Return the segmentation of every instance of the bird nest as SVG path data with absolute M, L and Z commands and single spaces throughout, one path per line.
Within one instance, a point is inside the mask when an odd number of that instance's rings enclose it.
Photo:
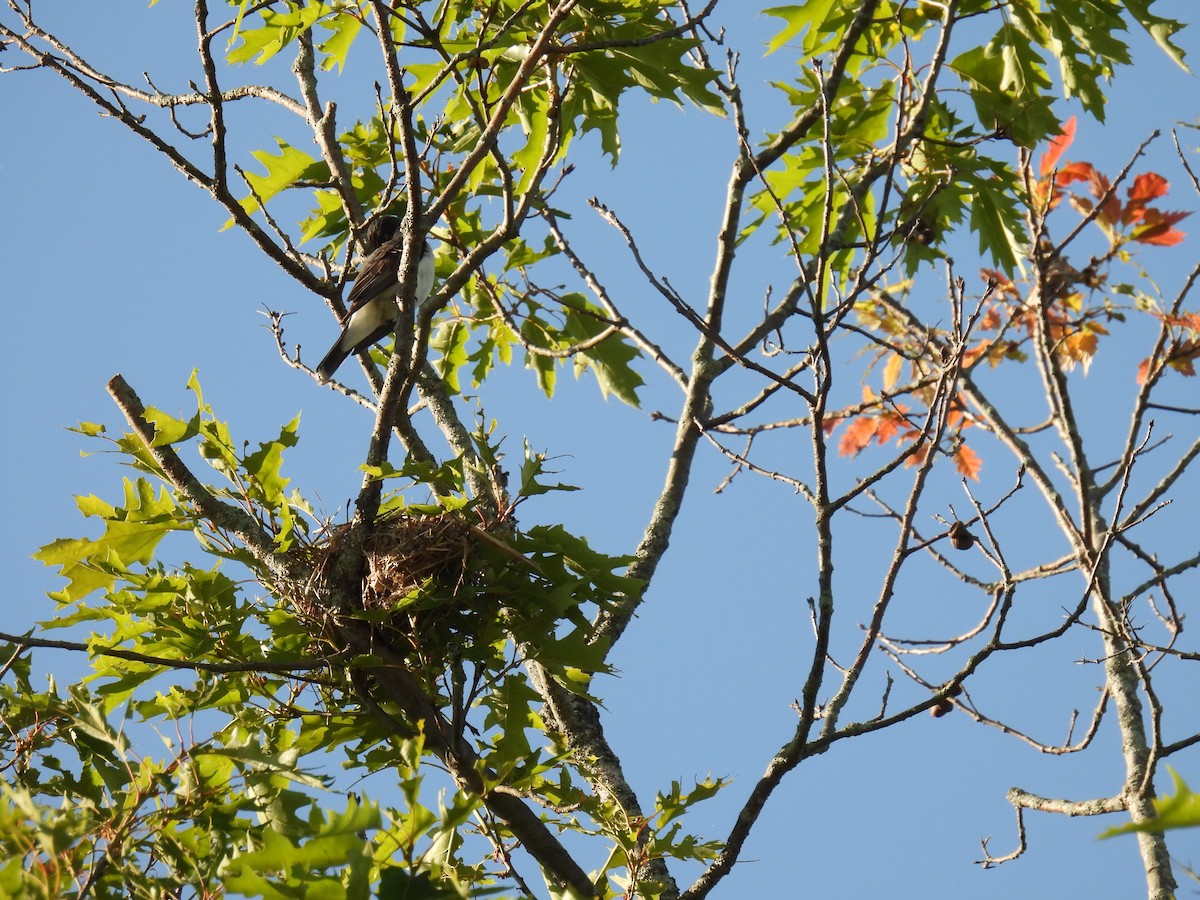
M 314 602 L 310 586 L 293 594 L 294 607 L 301 618 L 318 627 L 322 638 L 337 644 L 337 626 L 347 615 L 372 623 L 374 638 L 415 664 L 439 667 L 495 617 L 495 602 L 486 588 L 488 564 L 481 546 L 504 547 L 503 542 L 468 522 L 461 514 L 450 512 L 427 514 L 399 510 L 380 517 L 364 540 L 360 607 L 356 612 L 336 611 Z M 328 541 L 310 546 L 305 552 L 316 581 L 331 574 L 343 549 L 344 530 L 333 534 Z
M 363 610 L 395 611 L 411 606 L 428 606 L 431 601 L 450 600 L 464 586 L 478 542 L 475 529 L 457 514 L 423 515 L 393 513 L 380 519 L 364 543 L 365 565 L 362 588 Z

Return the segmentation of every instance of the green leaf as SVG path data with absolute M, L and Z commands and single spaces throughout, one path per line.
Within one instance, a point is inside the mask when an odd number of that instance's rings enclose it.
M 151 407 L 146 407 L 145 418 L 155 426 L 154 438 L 152 442 L 152 447 L 158 447 L 170 445 L 182 442 L 196 436 L 199 432 L 199 414 L 186 421 L 177 419 L 161 411 Z
M 1160 833 L 1167 830 L 1181 828 L 1192 828 L 1200 826 L 1200 795 L 1192 792 L 1182 778 L 1172 769 L 1168 767 L 1174 783 L 1175 791 L 1174 796 L 1155 799 L 1153 803 L 1156 813 L 1155 818 L 1147 821 L 1126 824 L 1106 830 L 1098 837 L 1105 839 L 1118 835 L 1141 832 Z
M 613 395 L 630 406 L 639 407 L 637 389 L 645 382 L 630 364 L 641 355 L 638 349 L 619 333 L 613 333 L 599 342 L 580 350 L 575 357 L 575 374 L 577 378 L 585 371 L 591 371 L 596 377 L 604 397 Z M 597 336 L 608 327 L 603 311 L 579 295 L 570 295 L 564 298 L 565 323 L 563 329 L 563 336 L 569 344 L 584 344 Z
M 565 563 L 568 568 L 592 582 L 600 592 L 609 596 L 637 596 L 644 584 L 635 578 L 615 574 L 615 570 L 628 566 L 634 559 L 630 556 L 613 557 L 592 549 L 585 538 L 573 535 L 560 525 L 547 526 L 535 526 L 515 538 L 513 543 L 516 548 L 526 553 L 546 554 Z
M 1165 53 L 1179 66 L 1187 71 L 1184 51 L 1171 40 L 1172 36 L 1183 30 L 1184 26 L 1182 22 L 1176 20 L 1163 18 L 1153 14 L 1150 10 L 1153 0 L 1125 0 L 1125 7 Z
M 793 5 L 767 8 L 762 10 L 764 14 L 783 19 L 786 26 L 768 43 L 767 55 L 772 54 L 790 42 L 799 34 L 806 31 L 808 36 L 804 43 L 805 52 L 810 54 L 817 45 L 815 38 L 823 30 L 820 26 L 824 25 L 831 13 L 839 4 L 839 0 L 813 0 L 802 5 Z
M 724 787 L 728 785 L 728 780 L 707 778 L 703 781 L 695 783 L 692 790 L 684 794 L 679 782 L 673 781 L 670 790 L 667 794 L 657 794 L 656 806 L 660 812 L 659 825 L 664 825 L 686 813 L 690 806 L 714 796 Z
M 615 60 L 603 53 L 579 53 L 574 59 L 578 75 L 577 87 L 569 95 L 564 105 L 564 113 L 572 120 L 581 121 L 583 133 L 594 130 L 599 132 L 602 151 L 615 166 L 621 145 L 617 124 L 616 105 L 617 99 L 630 83 L 627 74 Z
M 69 430 L 90 437 L 96 437 L 104 435 L 106 432 L 105 426 L 101 424 L 88 422 L 81 422 Z
M 252 190 L 240 203 L 247 214 L 254 214 L 267 202 L 281 192 L 294 186 L 299 182 L 327 182 L 330 178 L 328 165 L 291 146 L 281 139 L 275 138 L 280 151 L 277 155 L 261 150 L 252 151 L 252 155 L 262 164 L 266 171 L 266 176 L 246 171 L 246 179 Z M 223 227 L 229 228 L 234 222 L 230 218 Z
M 557 676 L 560 684 L 574 693 L 585 695 L 593 673 L 611 672 L 611 668 L 605 661 L 607 646 L 590 641 L 592 630 L 588 625 L 575 629 L 561 637 L 549 636 L 535 644 L 533 655 L 537 661 Z
M 268 7 L 258 11 L 263 23 L 261 28 L 249 29 L 239 27 L 234 33 L 234 39 L 240 38 L 243 43 L 226 51 L 226 58 L 230 63 L 239 64 L 253 59 L 259 65 L 266 62 L 293 42 L 319 18 L 328 12 L 328 8 L 323 2 L 301 4 L 287 12 L 280 12 Z M 245 4 L 239 11 L 238 20 L 240 26 Z
M 525 676 L 509 675 L 480 701 L 490 710 L 485 718 L 485 728 L 497 728 L 497 751 L 489 755 L 488 764 L 499 769 L 523 761 L 533 752 L 526 735 L 526 729 L 541 727 L 541 720 L 532 707 L 543 700 L 529 685 Z
M 1023 147 L 1032 148 L 1059 130 L 1058 118 L 1053 111 L 1054 94 L 1051 83 L 1045 72 L 1043 59 L 1025 34 L 1014 27 L 1004 26 L 987 46 L 970 49 L 947 64 L 967 82 L 979 121 L 983 129 L 999 131 Z
M 552 398 L 557 384 L 557 371 L 555 358 L 543 354 L 533 353 L 526 353 L 526 367 L 534 371 L 537 384 L 547 398 Z
M 78 498 L 79 507 L 85 515 L 99 517 L 105 521 L 104 533 L 97 539 L 59 539 L 41 548 L 33 557 L 49 566 L 57 566 L 68 581 L 67 587 L 51 596 L 66 602 L 76 601 L 98 589 L 110 589 L 118 578 L 134 563 L 149 563 L 159 542 L 170 530 L 191 530 L 191 523 L 178 518 L 175 501 L 163 489 L 156 498 L 152 485 L 142 479 L 133 482 L 125 479 L 125 507 L 112 507 L 93 497 Z
M 231 760 L 257 772 L 264 772 L 284 777 L 288 780 L 312 789 L 328 788 L 329 784 L 329 777 L 320 777 L 299 770 L 290 760 L 292 754 L 281 753 L 273 748 L 262 748 L 248 744 L 243 746 L 233 747 L 217 747 L 195 752 L 195 757 L 208 756 L 220 757 Z
M 259 449 L 245 458 L 243 464 L 246 474 L 253 478 L 253 482 L 257 489 L 253 495 L 273 510 L 284 503 L 284 490 L 291 480 L 281 475 L 282 463 L 282 451 L 297 445 L 300 414 L 281 428 L 279 436 L 275 441 L 260 443 Z
M 330 20 L 325 20 L 320 23 L 322 27 L 331 31 L 331 35 L 319 44 L 319 48 L 327 57 L 321 61 L 322 69 L 330 70 L 335 64 L 340 72 L 344 69 L 349 49 L 362 27 L 362 21 L 356 16 L 345 13 L 338 13 Z
M 1010 196 L 1001 193 L 992 185 L 984 184 L 974 192 L 970 215 L 970 226 L 978 235 L 981 252 L 989 252 L 997 267 L 1007 273 L 1012 273 L 1017 267 L 1021 244 L 1014 224 L 1019 214 Z
M 521 479 L 518 495 L 523 497 L 539 495 L 553 491 L 577 491 L 578 487 L 562 483 L 548 484 L 542 483 L 537 479 L 547 471 L 545 467 L 546 458 L 545 454 L 534 452 L 526 440 L 524 448 L 524 460 L 520 469 Z
M 545 150 L 547 136 L 550 130 L 550 99 L 544 92 L 529 92 L 521 97 L 514 108 L 520 120 L 526 137 L 525 145 L 512 153 L 512 158 L 522 176 L 515 189 L 517 196 L 527 193 L 538 171 L 540 162 Z
M 430 340 L 430 347 L 439 354 L 434 363 L 436 369 L 451 391 L 456 394 L 461 394 L 462 388 L 459 378 L 459 370 L 471 359 L 466 350 L 470 336 L 470 331 L 460 320 L 454 320 L 439 324 Z
M 381 869 L 380 876 L 379 899 L 394 898 L 406 900 L 466 900 L 470 897 L 476 897 L 497 892 L 497 889 L 471 889 L 434 879 L 429 872 L 421 871 L 413 872 L 399 866 L 386 866 Z
M 333 189 L 327 190 L 315 190 L 312 195 L 316 206 L 310 210 L 310 215 L 301 224 L 302 230 L 301 241 L 305 242 L 318 237 L 327 237 L 337 235 L 344 235 L 347 230 L 347 225 L 345 213 L 340 196 Z

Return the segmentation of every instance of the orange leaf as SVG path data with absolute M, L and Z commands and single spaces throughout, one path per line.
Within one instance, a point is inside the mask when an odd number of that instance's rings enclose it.
M 840 440 L 838 449 L 841 456 L 852 456 L 856 455 L 869 445 L 877 430 L 877 419 L 860 416 L 852 421 Z
M 882 445 L 894 436 L 899 430 L 902 423 L 907 424 L 900 417 L 888 415 L 880 418 L 877 422 L 875 437 L 878 443 Z
M 1150 360 L 1151 359 L 1147 358 L 1141 361 L 1138 366 L 1136 380 L 1137 384 L 1144 384 L 1149 374 Z
M 918 445 L 912 453 L 905 461 L 906 468 L 918 465 L 924 463 L 928 455 L 928 444 L 923 442 Z
M 898 354 L 891 354 L 887 362 L 884 367 L 882 379 L 884 391 L 889 391 L 894 387 L 900 376 L 904 361 L 903 357 Z
M 1020 292 L 1010 278 L 996 270 L 982 268 L 980 271 L 981 277 L 986 281 L 994 285 L 996 290 L 1002 295 L 1009 295 L 1015 298 L 1019 298 L 1021 296 Z
M 1172 350 L 1167 361 L 1170 366 L 1184 375 L 1190 377 L 1195 375 L 1194 360 L 1200 357 L 1200 340 L 1190 339 L 1178 343 Z
M 979 477 L 979 472 L 982 466 L 982 460 L 971 448 L 964 444 L 959 447 L 954 456 L 956 470 L 963 476 L 977 481 Z
M 1040 166 L 1040 174 L 1044 176 L 1054 169 L 1062 155 L 1074 140 L 1076 129 L 1076 117 L 1072 116 L 1064 123 L 1061 134 L 1051 141 L 1047 150 L 1042 159 Z
M 973 346 L 968 348 L 964 351 L 962 364 L 964 368 L 970 368 L 979 357 L 991 347 L 991 341 L 987 339 L 983 339 Z
M 1200 313 L 1184 313 L 1177 315 L 1170 315 L 1152 311 L 1152 315 L 1169 325 L 1180 328 L 1186 329 L 1194 333 L 1200 330 Z
M 1071 370 L 1077 362 L 1082 364 L 1086 374 L 1098 347 L 1098 337 L 1092 330 L 1082 329 L 1067 336 L 1059 345 L 1059 356 L 1066 369 Z
M 1185 376 L 1189 377 L 1196 376 L 1193 360 L 1190 358 L 1183 358 L 1181 359 L 1172 359 L 1168 361 L 1168 365 Z
M 948 427 L 955 429 L 956 433 L 960 433 L 963 429 L 971 427 L 974 423 L 974 419 L 971 415 L 960 403 L 956 403 L 947 412 L 946 420 Z

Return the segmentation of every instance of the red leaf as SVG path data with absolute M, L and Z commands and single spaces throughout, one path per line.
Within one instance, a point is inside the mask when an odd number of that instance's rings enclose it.
M 1044 176 L 1054 169 L 1062 155 L 1074 140 L 1076 129 L 1076 117 L 1072 116 L 1064 124 L 1061 134 L 1051 141 L 1047 150 L 1042 159 L 1040 166 L 1040 174 Z
M 1091 164 L 1086 162 L 1073 162 L 1059 170 L 1056 177 L 1056 183 L 1060 188 L 1077 181 L 1084 181 L 1093 182 L 1097 177 L 1102 178 Z
M 1123 207 L 1115 192 L 1111 192 L 1111 183 L 1106 176 L 1089 166 L 1090 171 L 1088 175 L 1089 190 L 1093 197 L 1099 200 L 1103 199 L 1100 212 L 1100 218 L 1109 225 L 1114 224 L 1121 219 Z
M 977 481 L 982 465 L 982 461 L 978 455 L 966 445 L 964 444 L 959 447 L 954 456 L 956 470 L 963 476 Z
M 1100 218 L 1110 225 L 1114 224 L 1121 218 L 1122 212 L 1122 206 L 1115 194 L 1111 194 L 1102 204 Z
M 1189 339 L 1176 342 L 1172 345 L 1163 361 L 1165 365 L 1187 377 L 1192 377 L 1196 375 L 1194 361 L 1200 357 L 1200 339 Z M 1145 382 L 1149 373 L 1151 359 L 1144 359 L 1139 365 L 1137 375 L 1137 381 L 1140 385 Z
M 1200 331 L 1200 313 L 1184 313 L 1177 315 L 1171 315 L 1159 313 L 1151 313 L 1156 317 L 1167 324 L 1171 326 L 1188 330 L 1194 333 Z
M 1154 208 L 1147 208 L 1140 217 L 1142 224 L 1135 228 L 1131 236 L 1132 240 L 1156 246 L 1174 246 L 1183 241 L 1185 235 L 1183 231 L 1173 228 L 1174 224 L 1187 217 L 1190 212 L 1176 212 L 1164 213 Z
M 1169 182 L 1159 174 L 1152 172 L 1137 175 L 1133 184 L 1128 190 L 1128 196 L 1131 204 L 1142 206 L 1150 201 L 1166 194 L 1169 188 Z

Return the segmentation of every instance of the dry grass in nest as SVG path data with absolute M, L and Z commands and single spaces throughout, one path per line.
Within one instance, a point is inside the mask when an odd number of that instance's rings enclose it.
M 482 533 L 456 514 L 412 515 L 402 512 L 383 517 L 364 543 L 365 565 L 362 586 L 362 609 L 383 618 L 376 618 L 376 637 L 416 665 L 440 672 L 448 659 L 455 654 L 464 640 L 472 641 L 480 627 L 479 617 L 487 614 L 476 584 L 478 578 L 473 563 Z
M 362 600 L 364 610 L 387 610 L 395 608 L 418 589 L 427 588 L 451 598 L 463 583 L 476 542 L 474 529 L 457 514 L 447 513 L 435 516 L 415 515 L 399 512 L 382 517 L 364 543 L 366 565 L 363 579 Z

